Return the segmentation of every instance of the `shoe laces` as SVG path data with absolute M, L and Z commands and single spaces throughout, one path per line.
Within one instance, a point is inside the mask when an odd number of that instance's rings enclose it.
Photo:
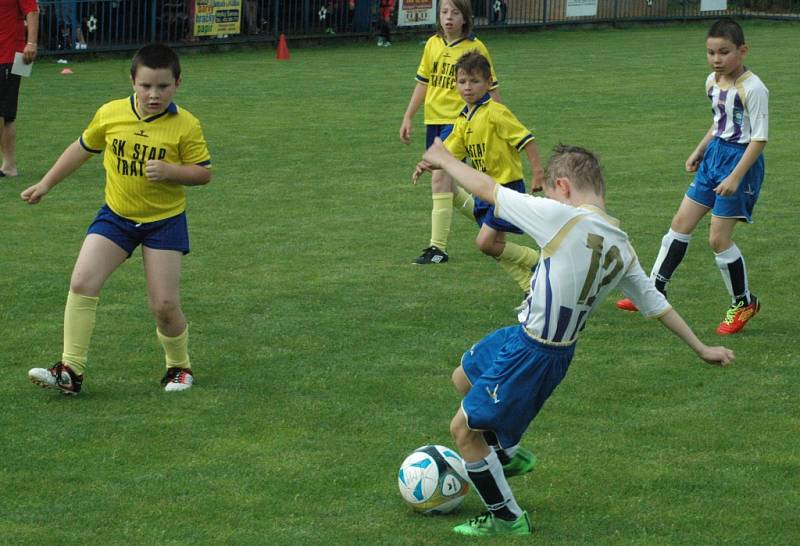
M 469 524 L 472 526 L 481 526 L 485 524 L 494 517 L 491 512 L 487 511 L 469 520 Z
M 738 312 L 744 305 L 744 301 L 740 301 L 733 305 L 727 310 L 726 315 L 724 322 L 726 324 L 732 324 L 734 321 Z
M 182 374 L 192 375 L 188 368 L 174 367 L 170 367 L 167 371 L 164 376 L 161 380 L 161 384 L 165 385 L 170 382 L 181 383 Z
M 177 378 L 180 372 L 180 368 L 169 368 L 161 380 L 161 384 L 164 385 L 173 381 Z
M 58 385 L 64 385 L 72 382 L 72 377 L 62 362 L 58 362 L 53 368 L 57 386 Z M 66 383 L 62 381 L 62 376 L 66 374 L 69 379 L 70 380 Z

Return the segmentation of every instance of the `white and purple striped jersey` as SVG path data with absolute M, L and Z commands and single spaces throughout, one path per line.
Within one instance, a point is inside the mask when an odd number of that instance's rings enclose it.
M 721 85 L 717 82 L 715 73 L 711 72 L 706 81 L 706 90 L 712 106 L 714 136 L 731 143 L 747 144 L 751 141 L 768 141 L 768 99 L 769 91 L 760 79 L 748 69 L 743 74 L 731 85 Z
M 495 190 L 496 202 L 495 215 L 516 225 L 533 238 L 542 249 L 537 269 L 531 280 L 531 290 L 519 312 L 518 319 L 530 336 L 542 343 L 564 345 L 573 344 L 593 310 L 617 286 L 636 304 L 642 314 L 647 317 L 658 317 L 668 312 L 671 306 L 642 269 L 626 233 L 618 227 L 618 221 L 597 207 L 589 206 L 574 207 L 549 199 L 521 193 L 499 186 Z

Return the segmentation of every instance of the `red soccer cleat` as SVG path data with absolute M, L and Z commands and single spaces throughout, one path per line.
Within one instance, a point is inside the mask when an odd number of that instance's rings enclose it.
M 638 309 L 632 301 L 627 298 L 619 300 L 615 304 L 617 308 L 627 311 L 632 312 L 638 312 Z
M 723 335 L 735 334 L 745 327 L 748 321 L 754 317 L 760 310 L 760 303 L 756 297 L 752 296 L 750 305 L 746 305 L 741 301 L 731 306 L 728 310 L 725 318 L 716 329 L 716 333 Z

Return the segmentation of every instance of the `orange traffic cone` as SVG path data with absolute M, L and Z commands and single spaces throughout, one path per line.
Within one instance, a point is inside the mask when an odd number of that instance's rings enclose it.
M 60 72 L 62 75 L 73 74 L 73 71 L 69 68 L 65 68 Z
M 284 33 L 281 33 L 279 39 L 276 56 L 276 60 L 290 60 L 290 55 L 286 40 Z

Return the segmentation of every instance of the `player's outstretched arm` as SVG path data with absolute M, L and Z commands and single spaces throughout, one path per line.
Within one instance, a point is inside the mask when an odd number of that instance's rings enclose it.
M 204 166 L 196 165 L 179 165 L 173 164 L 160 160 L 148 160 L 145 166 L 145 173 L 148 180 L 156 182 L 167 181 L 189 186 L 204 185 L 210 182 L 211 178 L 211 170 Z
M 434 169 L 441 168 L 458 181 L 459 184 L 474 195 L 487 202 L 494 204 L 496 184 L 494 180 L 489 176 L 476 170 L 455 158 L 443 144 L 440 138 L 436 137 L 433 145 L 423 154 L 423 161 L 427 162 Z
M 55 186 L 83 165 L 93 154 L 84 149 L 79 140 L 77 140 L 69 145 L 43 178 L 36 184 L 24 190 L 20 195 L 23 200 L 29 204 L 36 204 Z
M 696 352 L 698 356 L 706 362 L 710 364 L 721 366 L 725 366 L 732 362 L 735 358 L 733 351 L 721 346 L 708 346 L 698 339 L 694 333 L 679 314 L 673 308 L 669 312 L 660 318 L 661 323 L 679 337 Z

